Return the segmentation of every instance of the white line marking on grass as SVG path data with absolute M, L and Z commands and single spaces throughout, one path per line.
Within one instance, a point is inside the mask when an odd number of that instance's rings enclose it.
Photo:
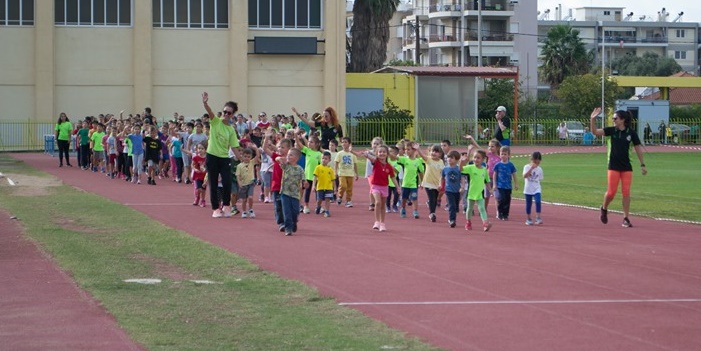
M 644 303 L 662 303 L 685 302 L 691 302 L 696 303 L 701 302 L 701 299 L 693 298 L 689 299 L 633 299 L 611 300 L 523 300 L 469 301 L 436 301 L 414 302 L 343 302 L 338 304 L 342 306 L 371 306 L 394 305 L 418 306 L 425 305 L 506 305 L 513 304 L 522 305 L 545 304 L 621 304 Z

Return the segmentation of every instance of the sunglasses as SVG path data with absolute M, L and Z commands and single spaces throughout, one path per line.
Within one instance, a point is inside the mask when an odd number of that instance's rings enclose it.
M 225 111 L 227 110 L 223 111 L 223 114 L 226 115 L 232 115 L 235 113 L 232 111 Z

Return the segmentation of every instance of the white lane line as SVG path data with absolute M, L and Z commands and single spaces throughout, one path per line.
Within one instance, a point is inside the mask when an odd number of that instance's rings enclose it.
M 611 300 L 523 300 L 484 301 L 444 301 L 390 302 L 342 302 L 338 305 L 345 306 L 370 306 L 393 305 L 413 305 L 417 306 L 424 305 L 496 305 L 519 304 L 527 305 L 540 304 L 620 304 L 643 303 L 660 303 L 689 302 L 696 303 L 701 302 L 701 298 L 691 298 L 687 299 L 633 299 Z
M 192 203 L 179 203 L 175 202 L 177 203 L 125 203 L 122 205 L 129 206 L 184 206 L 195 207 L 190 204 Z

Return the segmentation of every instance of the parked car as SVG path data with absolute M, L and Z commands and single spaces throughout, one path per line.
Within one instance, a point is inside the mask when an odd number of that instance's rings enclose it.
M 583 135 L 585 131 L 585 127 L 583 123 L 576 121 L 564 121 L 567 128 L 568 140 L 577 142 L 581 142 Z
M 689 126 L 682 124 L 677 124 L 673 123 L 668 126 L 672 129 L 672 134 L 681 137 L 684 135 L 688 135 L 690 131 L 691 128 Z

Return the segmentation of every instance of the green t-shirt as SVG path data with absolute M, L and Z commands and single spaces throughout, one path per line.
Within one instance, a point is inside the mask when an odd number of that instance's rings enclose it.
M 400 170 L 401 172 L 401 167 L 398 163 L 398 160 L 393 161 L 388 158 L 388 161 L 393 168 L 394 168 L 395 174 L 399 174 Z M 396 187 L 393 180 L 394 177 L 389 177 L 389 187 Z
M 405 188 L 415 189 L 418 188 L 418 173 L 421 173 L 423 170 L 423 160 L 419 158 L 410 159 L 408 156 L 398 156 L 397 163 L 403 167 L 404 173 L 404 177 L 402 180 L 402 187 Z
M 58 131 L 58 140 L 68 141 L 71 140 L 72 125 L 71 123 L 66 121 L 67 122 L 58 123 L 56 126 L 55 130 Z
M 490 181 L 487 168 L 486 167 L 478 168 L 473 164 L 469 164 L 462 168 L 461 173 L 468 175 L 469 179 L 468 200 L 479 200 L 484 198 L 484 192 L 485 184 L 489 183 Z
M 229 158 L 229 149 L 239 147 L 239 140 L 236 131 L 233 127 L 222 122 L 222 118 L 216 117 L 210 119 L 210 129 L 209 140 L 207 148 L 207 153 L 220 158 Z
M 90 141 L 89 134 L 89 129 L 85 128 L 81 128 L 78 132 L 78 134 L 80 141 L 80 145 L 88 145 Z
M 91 137 L 91 141 L 93 142 L 93 151 L 104 151 L 104 148 L 102 144 L 102 140 L 106 133 L 102 132 L 97 132 L 97 131 L 93 133 Z
M 314 177 L 314 171 L 321 162 L 321 158 L 322 154 L 320 151 L 316 151 L 304 146 L 301 151 L 305 154 L 305 166 L 304 170 L 305 174 L 305 179 L 308 180 L 313 181 Z

